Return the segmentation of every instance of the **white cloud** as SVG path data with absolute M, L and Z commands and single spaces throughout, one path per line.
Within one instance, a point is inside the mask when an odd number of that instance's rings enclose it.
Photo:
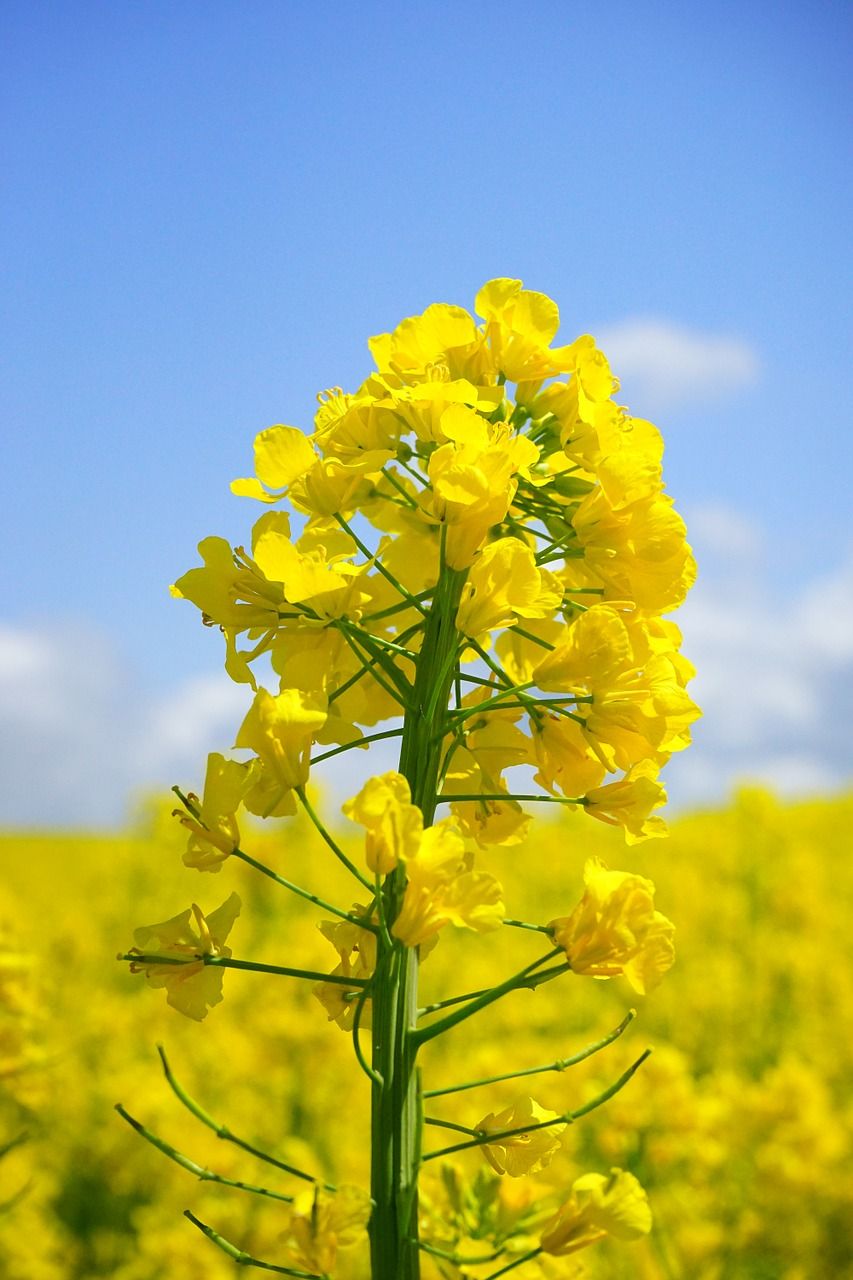
M 630 400 L 652 413 L 713 402 L 755 383 L 759 377 L 760 363 L 753 346 L 736 336 L 701 332 L 665 320 L 648 317 L 637 317 L 624 320 L 599 332 L 597 337 Z
M 0 774 L 3 797 L 0 820 L 7 825 L 48 826 L 55 824 L 103 825 L 123 821 L 131 795 L 141 789 L 179 782 L 198 785 L 208 750 L 229 746 L 251 694 L 232 685 L 224 673 L 192 678 L 177 689 L 148 695 L 104 635 L 90 628 L 58 625 L 55 629 L 0 626 Z
M 684 650 L 699 672 L 690 690 L 706 714 L 696 727 L 694 746 L 669 764 L 670 793 L 680 805 L 713 800 L 740 778 L 766 781 L 788 795 L 807 794 L 848 784 L 853 776 L 853 743 L 847 730 L 853 708 L 853 564 L 849 562 L 796 591 L 777 597 L 764 590 L 757 574 L 700 579 L 678 619 L 684 633 Z
M 687 520 L 691 542 L 705 553 L 723 558 L 730 563 L 747 561 L 753 563 L 761 556 L 765 547 L 765 540 L 761 529 L 741 513 L 722 503 L 702 503 L 687 510 L 684 516 Z

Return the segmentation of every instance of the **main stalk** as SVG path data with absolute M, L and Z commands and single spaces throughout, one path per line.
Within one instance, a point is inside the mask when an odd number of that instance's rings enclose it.
M 371 1192 L 374 1207 L 370 1223 L 372 1280 L 419 1280 L 417 1185 L 422 1129 L 421 1104 L 413 1038 L 418 1002 L 418 953 L 395 940 L 391 948 L 380 943 L 373 986 L 373 1023 L 372 1146 Z M 433 821 L 449 697 L 455 670 L 459 639 L 454 622 L 466 573 L 443 568 L 425 624 L 423 642 L 418 658 L 412 701 L 405 714 L 399 768 L 409 783 L 413 802 L 421 808 L 425 827 Z M 384 890 L 386 917 L 391 925 L 399 912 L 406 884 L 405 869 L 400 865 L 386 878 Z

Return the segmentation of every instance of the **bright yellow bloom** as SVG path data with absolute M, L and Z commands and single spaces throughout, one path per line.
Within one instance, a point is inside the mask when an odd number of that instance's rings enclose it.
M 521 280 L 498 278 L 486 283 L 476 296 L 475 309 L 486 321 L 486 334 L 495 371 L 511 382 L 539 384 L 542 380 L 573 366 L 572 347 L 551 349 L 549 345 L 559 329 L 559 310 L 553 300 L 541 293 L 523 289 Z M 519 395 L 524 398 L 524 388 Z
M 204 791 L 197 819 L 185 810 L 175 810 L 180 821 L 190 832 L 186 851 L 183 857 L 184 865 L 200 870 L 219 871 L 223 862 L 239 845 L 240 837 L 236 814 L 251 779 L 248 765 L 225 758 L 219 753 L 210 753 L 208 757 Z
M 609 1235 L 622 1241 L 636 1240 L 651 1231 L 652 1217 L 645 1192 L 633 1174 L 613 1168 L 608 1177 L 594 1173 L 583 1175 L 574 1182 L 570 1199 L 564 1204 L 542 1234 L 539 1245 L 545 1253 L 556 1256 L 565 1256 L 593 1244 Z
M 327 719 L 327 705 L 325 697 L 286 687 L 276 697 L 263 688 L 259 690 L 237 734 L 234 746 L 248 748 L 255 751 L 283 793 L 302 785 L 308 780 L 311 743 Z
M 253 556 L 259 569 L 269 581 L 282 583 L 284 596 L 288 602 L 308 605 L 313 613 L 323 618 L 332 618 L 355 612 L 353 594 L 350 588 L 363 571 L 345 559 L 327 556 L 325 547 L 315 539 L 315 545 L 309 550 L 293 544 L 285 532 L 269 528 L 263 531 L 254 543 Z
M 505 517 L 516 490 L 518 474 L 525 475 L 538 458 L 540 450 L 527 437 L 513 434 L 505 423 L 491 424 L 473 410 L 463 405 L 452 405 L 442 414 L 441 427 L 448 440 L 431 455 L 428 468 L 432 489 L 431 502 L 425 494 L 426 509 L 431 516 L 447 525 L 446 559 L 449 566 L 456 569 L 466 568 L 484 542 L 490 529 Z
M 641 876 L 609 869 L 598 858 L 586 861 L 584 872 L 585 894 L 571 915 L 551 920 L 549 927 L 556 943 L 564 948 L 573 973 L 602 978 L 624 975 L 636 992 L 644 994 L 657 985 L 674 960 L 673 924 L 654 907 L 654 884 Z
M 584 551 L 583 567 L 590 573 L 590 585 L 603 585 L 608 599 L 632 602 L 645 613 L 665 613 L 680 606 L 695 579 L 696 569 L 683 520 L 674 509 L 671 498 L 658 492 L 617 509 L 611 503 L 603 487 L 599 486 L 582 500 L 571 520 Z
M 333 921 L 323 921 L 319 927 L 322 934 L 332 945 L 339 955 L 339 963 L 330 976 L 367 980 L 373 975 L 376 962 L 376 935 L 371 930 L 363 928 L 352 922 L 338 919 Z M 313 993 L 327 1011 L 328 1018 L 344 1030 L 351 1029 L 357 1004 L 356 998 L 362 989 L 356 981 L 350 989 L 342 983 L 321 982 L 313 987 Z M 367 1029 L 371 1024 L 371 1001 L 366 999 L 360 1023 Z M 355 903 L 351 909 L 352 916 L 369 918 L 369 908 L 363 904 Z
M 510 626 L 520 619 L 539 619 L 551 617 L 562 603 L 562 586 L 556 576 L 537 567 L 532 549 L 516 538 L 501 538 L 487 545 L 475 559 L 468 573 L 457 614 L 456 625 L 459 631 L 476 639 L 489 631 Z
M 190 600 L 202 611 L 203 621 L 240 631 L 253 627 L 268 627 L 276 625 L 284 597 L 280 583 L 269 583 L 251 562 L 235 553 L 224 539 L 209 536 L 197 545 L 204 562 L 203 567 L 189 570 L 171 588 L 173 596 Z M 290 529 L 286 513 L 272 513 L 285 533 Z
M 208 1009 L 222 1001 L 222 969 L 204 965 L 203 956 L 230 957 L 232 953 L 225 941 L 241 908 L 240 898 L 233 892 L 225 902 L 207 917 L 196 904 L 165 922 L 135 929 L 134 935 L 135 945 L 128 954 L 149 957 L 144 961 L 135 961 L 130 964 L 131 973 L 142 972 L 150 986 L 157 989 L 166 988 L 168 1005 L 196 1021 L 204 1020 Z M 165 962 L 157 964 L 157 957 Z
M 417 946 L 426 942 L 448 923 L 483 933 L 499 928 L 505 915 L 501 885 L 492 875 L 473 870 L 473 857 L 465 852 L 464 843 L 452 819 L 446 819 L 423 831 L 417 850 L 406 859 L 407 883 L 401 908 L 392 928 L 392 933 L 408 946 Z
M 661 807 L 666 803 L 666 792 L 657 779 L 658 767 L 653 761 L 644 760 L 630 768 L 622 779 L 588 791 L 583 801 L 586 813 L 602 822 L 623 827 L 626 843 L 632 844 L 647 838 L 666 835 L 667 827 L 663 819 L 651 815 L 654 809 Z
M 580 725 L 574 720 L 559 715 L 544 715 L 538 723 L 531 720 L 532 742 L 538 769 L 534 780 L 553 794 L 558 791 L 567 797 L 579 796 L 600 784 L 605 776 L 605 767 L 591 750 Z
M 444 376 L 450 379 L 470 377 L 476 382 L 482 381 L 477 375 L 478 366 L 485 369 L 487 363 L 483 349 L 483 339 L 472 316 L 462 308 L 446 304 L 432 304 L 420 315 L 403 320 L 393 332 L 379 335 L 369 340 L 368 346 L 379 370 L 391 383 L 415 385 Z
M 407 780 L 399 772 L 391 771 L 367 781 L 357 796 L 347 801 L 341 808 L 345 816 L 367 828 L 365 851 L 367 864 L 370 870 L 384 876 L 402 860 L 406 861 L 417 854 L 423 831 L 423 819 L 420 809 L 411 802 L 411 793 Z
M 564 640 L 535 667 L 534 678 L 545 689 L 576 692 L 583 701 L 575 710 L 583 719 L 582 731 L 590 748 L 608 770 L 629 769 L 641 761 L 665 762 L 668 753 L 689 743 L 689 725 L 701 714 L 682 685 L 692 671 L 683 668 L 673 642 L 679 636 L 632 614 L 603 604 L 593 605 L 572 623 Z
M 482 846 L 520 844 L 525 838 L 531 819 L 516 801 L 509 798 L 508 789 L 502 777 L 488 774 L 488 757 L 481 762 L 472 750 L 458 746 L 454 751 L 444 781 L 443 790 L 446 795 L 484 795 L 491 796 L 507 793 L 507 800 L 482 799 L 451 802 L 451 811 L 465 834 L 472 837 Z
M 254 447 L 256 478 L 239 479 L 232 482 L 231 489 L 235 495 L 252 497 L 264 502 L 271 503 L 279 501 L 291 484 L 314 464 L 316 456 L 310 442 L 301 430 L 290 426 L 277 425 L 260 432 L 255 438 Z
M 477 1126 L 477 1131 L 484 1134 L 500 1134 L 529 1126 L 544 1126 L 502 1137 L 496 1137 L 495 1141 L 484 1144 L 481 1149 L 488 1162 L 497 1173 L 516 1177 L 536 1173 L 547 1167 L 560 1146 L 560 1135 L 566 1127 L 556 1113 L 544 1110 L 533 1098 L 526 1096 L 498 1113 L 489 1113 Z M 545 1122 L 553 1119 L 555 1123 L 544 1128 Z
M 286 1263 L 305 1270 L 312 1274 L 327 1275 L 335 1265 L 338 1250 L 354 1246 L 363 1239 L 371 1211 L 371 1200 L 367 1194 L 354 1186 L 343 1185 L 331 1193 L 316 1186 L 297 1195 L 293 1204 L 280 1208 Z

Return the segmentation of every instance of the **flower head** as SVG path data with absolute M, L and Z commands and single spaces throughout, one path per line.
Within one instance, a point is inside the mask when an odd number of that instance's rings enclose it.
M 150 987 L 167 989 L 167 1004 L 195 1020 L 203 1020 L 208 1010 L 222 1000 L 222 970 L 205 964 L 205 957 L 230 957 L 232 953 L 225 941 L 241 908 L 240 898 L 233 892 L 219 908 L 207 915 L 196 905 L 162 923 L 137 928 L 134 933 L 134 946 L 128 954 L 140 958 L 131 962 L 131 972 L 143 972 Z
M 556 1256 L 565 1256 L 593 1244 L 609 1235 L 623 1241 L 636 1240 L 650 1231 L 652 1222 L 651 1213 L 645 1192 L 635 1177 L 630 1173 L 614 1168 L 608 1176 L 592 1173 L 584 1175 L 574 1182 L 571 1195 L 542 1233 L 539 1245 L 545 1253 Z
M 674 960 L 673 924 L 654 908 L 654 884 L 638 875 L 608 869 L 598 858 L 587 860 L 584 871 L 585 894 L 571 915 L 551 920 L 549 927 L 558 945 L 564 948 L 574 973 L 602 978 L 624 975 L 636 991 L 643 994 L 657 985 Z

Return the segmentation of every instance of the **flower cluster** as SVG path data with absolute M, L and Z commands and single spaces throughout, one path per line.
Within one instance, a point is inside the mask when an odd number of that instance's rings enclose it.
M 321 395 L 310 436 L 290 425 L 270 426 L 254 439 L 254 476 L 234 481 L 233 491 L 267 507 L 254 524 L 248 548 L 209 537 L 199 545 L 202 561 L 172 587 L 224 635 L 226 671 L 252 698 L 234 739 L 235 759 L 210 754 L 202 796 L 179 793 L 188 867 L 213 873 L 238 860 L 333 916 L 319 926 L 338 957 L 331 973 L 233 959 L 224 941 L 240 905 L 235 895 L 207 919 L 198 907 L 138 933 L 127 959 L 181 1011 L 198 1020 L 220 999 L 224 966 L 307 978 L 329 1018 L 351 1034 L 359 1064 L 371 1080 L 374 1138 L 371 1231 L 375 1280 L 415 1280 L 419 1265 L 414 1213 L 419 1165 L 446 1153 L 421 1153 L 419 1079 L 414 1065 L 419 1048 L 519 987 L 535 988 L 565 974 L 626 978 L 641 993 L 653 986 L 672 962 L 672 924 L 653 907 L 653 885 L 641 877 L 587 863 L 585 896 L 569 915 L 542 923 L 513 920 L 489 859 L 495 848 L 525 845 L 535 804 L 561 805 L 622 829 L 628 844 L 663 833 L 661 767 L 688 744 L 698 710 L 685 689 L 694 670 L 680 652 L 680 633 L 664 615 L 681 603 L 696 572 L 683 525 L 663 487 L 661 435 L 617 402 L 618 384 L 591 336 L 556 346 L 559 315 L 555 302 L 511 279 L 495 279 L 479 290 L 473 314 L 439 303 L 369 342 L 376 368 L 351 394 L 337 387 Z M 429 1007 L 444 1016 L 419 1026 L 418 967 L 448 927 L 485 935 L 506 925 L 529 930 L 552 949 L 503 982 Z M 284 877 L 242 846 L 243 811 L 262 819 L 306 815 L 338 861 L 359 884 L 359 902 L 347 911 Z M 463 1130 L 499 1175 L 535 1174 L 550 1164 L 565 1125 L 587 1111 L 546 1112 L 528 1097 Z M 363 846 L 353 859 L 313 810 L 308 784 L 323 761 L 399 737 L 399 767 L 371 777 L 343 806 L 344 816 L 363 830 Z M 570 1252 L 617 1229 L 634 1184 L 618 1173 L 609 1180 L 582 1179 L 531 1257 Z M 336 1208 L 316 1195 L 309 1210 L 292 1209 L 291 1260 L 313 1275 L 333 1266 Z M 359 1031 L 372 1026 L 372 1066 L 366 1062 Z M 644 1214 L 625 1211 L 635 1231 Z M 424 1123 L 459 1128 L 434 1116 Z

